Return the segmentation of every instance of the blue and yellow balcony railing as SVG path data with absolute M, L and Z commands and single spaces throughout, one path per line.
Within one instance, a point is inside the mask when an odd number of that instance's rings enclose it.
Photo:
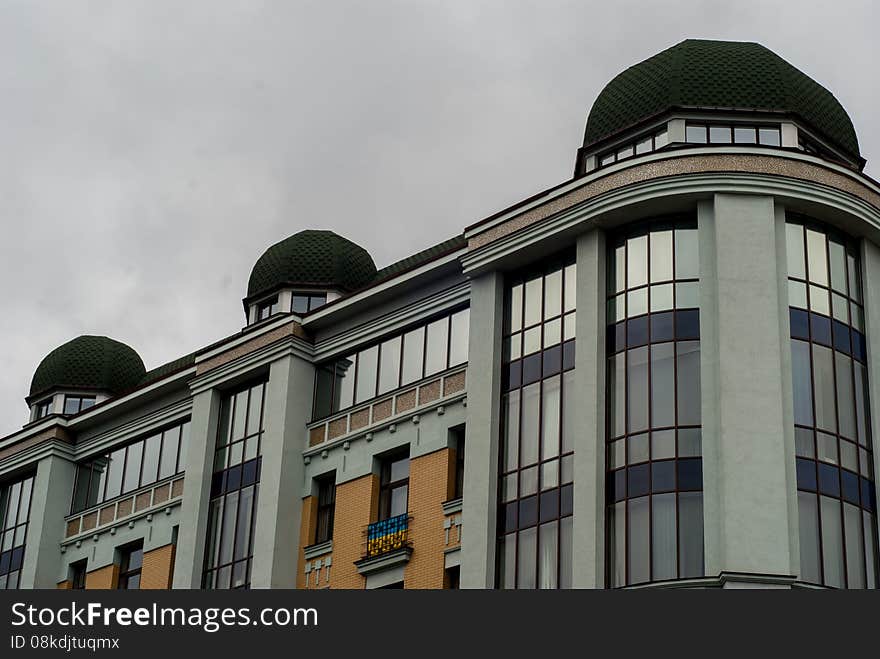
M 365 558 L 373 558 L 409 546 L 408 531 L 411 517 L 407 514 L 402 514 L 390 518 L 371 523 L 367 528 L 367 537 Z

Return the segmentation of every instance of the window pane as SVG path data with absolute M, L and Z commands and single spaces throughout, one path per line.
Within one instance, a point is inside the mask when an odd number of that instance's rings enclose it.
M 821 495 L 821 515 L 823 563 L 824 567 L 824 584 L 840 588 L 844 587 L 843 544 L 840 507 L 840 501 Z
M 519 424 L 520 412 L 519 406 L 520 394 L 519 390 L 514 390 L 505 396 L 503 400 L 504 428 L 505 471 L 517 469 L 518 461 Z
M 845 295 L 847 292 L 846 261 L 845 249 L 842 245 L 830 239 L 828 242 L 831 274 L 831 285 L 833 289 Z
M 611 544 L 609 553 L 612 562 L 611 569 L 611 585 L 616 588 L 626 585 L 625 577 L 626 559 L 625 527 L 626 519 L 625 514 L 626 502 L 622 501 L 612 506 L 609 527 L 612 531 L 609 540 Z
M 316 388 L 313 418 L 317 419 L 329 415 L 331 411 L 333 376 L 334 363 L 319 365 L 316 371 Z
M 837 405 L 839 425 L 839 433 L 843 436 L 852 439 L 856 439 L 855 405 L 852 374 L 852 359 L 838 352 L 835 352 L 836 371 Z
M 756 129 L 753 127 L 734 127 L 734 139 L 735 143 L 742 144 L 742 143 L 753 144 L 757 142 Z
M 159 479 L 163 479 L 171 476 L 176 473 L 176 468 L 180 428 L 172 428 L 163 433 L 161 460 L 159 471 Z M 180 461 L 185 462 L 186 456 L 182 456 Z
M 652 139 L 653 138 L 649 137 L 636 143 L 636 154 L 641 154 L 650 152 L 653 148 L 652 143 Z
M 673 308 L 673 291 L 674 286 L 671 282 L 667 284 L 656 285 L 650 286 L 650 312 L 658 312 L 668 310 Z
M 627 380 L 627 401 L 629 428 L 629 432 L 637 432 L 648 428 L 648 347 L 643 347 L 628 351 Z
M 404 334 L 402 385 L 408 384 L 422 378 L 425 328 L 421 327 Z
M 450 345 L 449 366 L 451 367 L 465 363 L 468 359 L 469 323 L 469 309 L 465 309 L 452 315 L 451 320 L 451 330 Z
M 809 426 L 813 425 L 811 364 L 810 359 L 810 347 L 808 343 L 802 341 L 792 340 L 793 403 L 795 423 Z
M 336 362 L 336 380 L 334 388 L 334 411 L 336 411 L 350 407 L 354 401 L 354 388 L 356 355 L 353 354 L 345 358 L 341 359 Z
M 575 310 L 576 306 L 577 279 L 576 272 L 576 264 L 570 264 L 564 268 L 564 311 L 568 312 Z
M 780 128 L 759 128 L 759 143 L 763 145 L 774 146 L 780 146 L 781 142 L 780 133 Z
M 178 451 L 178 463 L 177 472 L 184 472 L 187 462 L 191 423 L 188 421 L 181 426 L 180 439 L 180 443 Z
M 698 235 L 696 229 L 676 229 L 674 233 L 675 243 L 675 275 L 676 279 L 699 278 L 699 252 L 697 239 Z
M 378 356 L 379 350 L 377 345 L 361 351 L 358 353 L 358 366 L 355 403 L 357 403 L 373 398 L 376 394 L 376 389 L 378 362 Z
M 788 276 L 805 279 L 806 275 L 803 228 L 801 225 L 788 223 L 786 226 L 786 248 L 787 254 Z
M 654 148 L 659 149 L 669 143 L 668 133 L 665 129 L 655 135 L 654 142 Z
M 645 235 L 627 239 L 627 287 L 631 288 L 642 285 L 647 283 L 647 245 L 648 239 Z
M 651 412 L 652 416 L 651 427 L 665 427 L 675 425 L 675 366 L 674 343 L 663 343 L 651 345 Z
M 544 281 L 544 319 L 548 319 L 560 315 L 562 311 L 562 270 L 557 270 L 546 275 Z
M 521 589 L 534 589 L 536 586 L 536 573 L 537 527 L 532 527 L 519 533 L 517 557 L 517 587 Z
M 686 127 L 686 142 L 691 143 L 707 143 L 707 126 L 693 125 L 688 124 Z
M 143 463 L 141 479 L 141 484 L 146 485 L 155 482 L 157 478 L 159 462 L 159 456 L 161 441 L 161 433 L 148 438 L 145 442 L 144 447 Z
M 557 573 L 558 566 L 557 561 L 558 543 L 557 526 L 557 522 L 554 521 L 540 526 L 540 543 L 538 561 L 538 587 L 542 589 L 554 589 L 558 588 Z
M 89 485 L 91 470 L 91 462 L 88 463 L 78 465 L 77 470 L 73 503 L 73 512 L 79 512 L 93 503 L 89 501 Z M 0 529 L 4 528 L 4 509 L 5 503 L 0 494 Z
M 732 141 L 731 134 L 731 127 L 727 126 L 710 126 L 709 131 L 710 143 L 729 143 Z
M 511 332 L 519 331 L 522 327 L 522 307 L 523 285 L 521 284 L 511 288 L 508 322 Z
M 292 312 L 299 314 L 303 314 L 309 311 L 309 295 L 302 295 L 294 294 L 292 298 Z
M 78 413 L 79 409 L 80 399 L 77 397 L 65 397 L 64 408 L 64 415 Z
M 652 550 L 653 580 L 675 579 L 677 575 L 677 535 L 676 512 L 676 494 L 663 494 L 652 496 Z
M 430 375 L 445 370 L 447 366 L 448 348 L 448 330 L 449 318 L 445 317 L 431 323 L 427 327 L 427 345 L 425 359 L 425 376 Z
M 562 453 L 573 451 L 575 442 L 575 436 L 577 431 L 575 393 L 574 381 L 576 373 L 572 370 L 563 374 L 562 407 Z
M 861 513 L 857 506 L 844 503 L 844 521 L 846 548 L 847 588 L 865 588 L 865 577 L 864 546 L 861 535 L 862 527 Z
M 543 279 L 540 276 L 525 283 L 525 326 L 528 327 L 540 322 L 542 311 L 543 302 L 542 289 Z
M 248 413 L 246 433 L 249 436 L 258 433 L 261 429 L 262 420 L 261 413 L 264 385 L 260 384 L 253 387 L 249 390 L 248 407 Z
M 400 355 L 402 338 L 398 336 L 382 343 L 380 351 L 379 379 L 378 390 L 379 394 L 385 393 L 398 387 L 400 376 Z
M 536 383 L 526 387 L 522 390 L 521 451 L 520 466 L 527 465 L 537 462 L 538 458 L 538 440 L 540 404 L 540 383 Z
M 702 492 L 684 492 L 679 494 L 679 539 L 680 561 L 680 578 L 703 576 L 703 515 Z
M 621 160 L 632 156 L 634 152 L 634 148 L 632 144 L 630 144 L 618 149 L 617 154 L 617 159 Z
M 123 492 L 128 492 L 137 488 L 139 484 L 139 479 L 143 450 L 144 442 L 138 442 L 128 447 L 124 481 L 123 484 Z
M 544 380 L 542 386 L 542 440 L 541 459 L 545 459 L 559 455 L 560 407 L 560 377 L 559 375 Z
M 807 229 L 806 233 L 807 237 L 807 251 L 809 275 L 809 279 L 812 283 L 819 284 L 824 286 L 828 286 L 828 274 L 824 234 L 811 230 Z
M 236 491 L 226 496 L 225 505 L 223 515 L 223 525 L 218 564 L 224 564 L 232 561 L 235 529 L 235 522 L 237 515 L 239 491 Z
M 650 580 L 650 542 L 649 497 L 645 496 L 628 500 L 629 512 L 629 532 L 628 536 L 629 542 L 629 584 L 645 582 Z
M 816 583 L 821 583 L 820 568 L 820 544 L 818 522 L 817 498 L 814 494 L 803 492 L 798 492 L 799 530 L 800 542 L 801 580 Z
M 699 425 L 701 418 L 700 371 L 700 345 L 698 341 L 690 341 L 688 342 L 678 342 L 677 347 L 677 397 L 678 425 Z
M 650 233 L 650 278 L 651 282 L 667 281 L 673 279 L 672 236 L 672 230 L 667 231 L 659 231 Z
M 613 260 L 613 277 L 609 276 L 609 284 L 613 284 L 613 290 L 608 292 L 621 292 L 625 290 L 626 286 L 625 276 L 626 270 L 626 251 L 625 244 L 615 248 Z
M 816 427 L 836 432 L 835 409 L 834 376 L 831 350 L 817 345 L 812 345 L 813 363 L 815 371 L 813 380 L 816 422 Z

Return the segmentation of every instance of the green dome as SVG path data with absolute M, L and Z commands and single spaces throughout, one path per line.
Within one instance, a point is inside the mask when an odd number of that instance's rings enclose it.
M 135 387 L 144 376 L 146 371 L 140 356 L 129 346 L 104 336 L 86 336 L 75 338 L 52 351 L 41 361 L 34 374 L 30 389 L 30 397 L 58 388 L 85 389 L 103 391 L 113 394 L 119 394 Z
M 763 111 L 793 115 L 815 130 L 852 158 L 860 160 L 858 141 L 850 118 L 831 92 L 762 45 L 755 43 L 700 40 L 686 40 L 624 71 L 607 84 L 593 105 L 587 122 L 584 141 L 585 147 L 675 108 Z
M 268 248 L 255 264 L 249 279 L 247 297 L 251 298 L 284 286 L 311 286 L 340 289 L 346 291 L 358 289 L 372 282 L 376 275 L 376 267 L 369 253 L 361 247 L 331 231 L 313 230 L 304 230 Z

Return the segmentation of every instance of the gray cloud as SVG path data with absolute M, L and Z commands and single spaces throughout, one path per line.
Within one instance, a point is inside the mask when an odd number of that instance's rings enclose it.
M 0 4 L 0 193 L 3 235 L 0 251 L 3 349 L 0 356 L 0 435 L 16 430 L 26 418 L 24 398 L 35 366 L 52 348 L 81 333 L 104 333 L 136 347 L 150 368 L 238 330 L 244 321 L 240 303 L 252 263 L 268 245 L 306 227 L 332 228 L 365 246 L 381 266 L 452 235 L 483 216 L 569 177 L 589 106 L 604 84 L 621 70 L 689 36 L 760 41 L 833 90 L 854 119 L 864 154 L 880 153 L 880 87 L 874 66 L 880 52 L 875 33 L 880 11 L 873 2 L 580 2 L 178 2 L 150 0 L 55 2 L 28 0 Z M 870 161 L 866 172 L 878 178 L 880 169 Z

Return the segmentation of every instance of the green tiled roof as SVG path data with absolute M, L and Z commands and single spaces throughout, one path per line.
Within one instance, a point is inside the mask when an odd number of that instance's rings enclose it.
M 99 390 L 117 394 L 137 386 L 145 374 L 145 367 L 139 355 L 130 347 L 107 337 L 84 335 L 76 338 L 50 352 L 41 362 L 34 373 L 30 389 L 30 397 L 55 388 L 63 388 Z
M 726 109 L 779 112 L 794 114 L 854 159 L 860 159 L 858 140 L 849 116 L 831 92 L 764 46 L 756 43 L 701 40 L 686 40 L 622 72 L 603 89 L 590 111 L 585 133 L 584 146 L 588 146 L 651 117 L 675 108 Z
M 360 288 L 373 280 L 376 274 L 375 264 L 367 251 L 349 240 L 331 231 L 304 230 L 268 248 L 256 263 L 250 276 L 248 287 L 248 299 L 286 284 L 328 287 L 349 291 Z
M 375 281 L 381 281 L 429 262 L 444 255 L 466 246 L 467 242 L 463 235 L 459 235 L 403 259 L 383 268 L 376 273 Z
M 196 352 L 194 352 L 159 366 L 146 372 L 138 384 L 140 387 L 162 379 L 167 376 L 194 365 Z

